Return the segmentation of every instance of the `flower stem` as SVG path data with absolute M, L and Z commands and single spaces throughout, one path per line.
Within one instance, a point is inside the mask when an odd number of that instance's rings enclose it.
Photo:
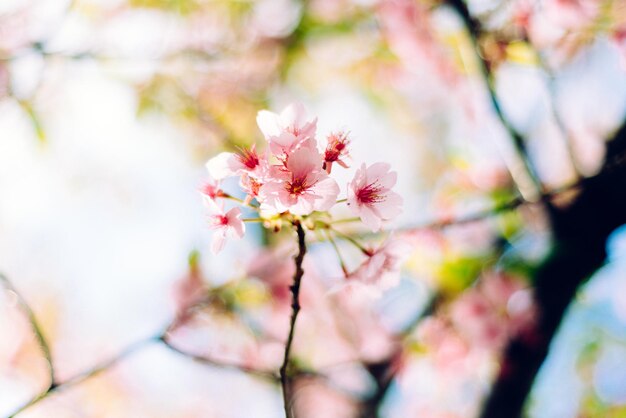
M 327 230 L 325 230 L 327 236 L 329 241 L 333 247 L 338 257 L 340 264 L 341 267 L 345 277 L 349 277 L 348 276 L 349 273 L 343 258 L 337 245 L 331 233 Z
M 363 245 L 350 236 L 339 231 L 333 228 L 329 225 L 329 229 L 330 229 L 343 239 L 347 240 L 348 241 L 358 248 L 361 252 L 368 256 L 372 256 L 372 251 L 368 249 Z
M 347 201 L 347 198 L 343 198 L 345 199 L 340 199 L 336 201 L 336 204 L 342 203 Z
M 225 199 L 233 200 L 233 201 L 237 202 L 243 206 L 250 208 L 257 211 L 259 210 L 259 207 L 257 206 L 252 205 L 239 198 L 226 194 L 222 197 Z
M 342 219 L 330 222 L 332 223 L 330 224 L 335 224 L 348 223 L 360 221 L 360 218 L 345 218 L 347 219 Z
M 292 311 L 289 332 L 285 347 L 283 362 L 280 371 L 280 376 L 285 412 L 287 418 L 295 418 L 291 406 L 292 392 L 291 383 L 288 374 L 288 370 L 290 362 L 290 354 L 294 336 L 297 317 L 301 307 L 300 306 L 299 298 L 301 281 L 304 273 L 302 266 L 303 260 L 306 253 L 305 232 L 300 222 L 297 219 L 294 223 L 297 234 L 299 251 L 294 259 L 296 268 L 294 276 L 293 283 L 290 287 L 292 295 Z

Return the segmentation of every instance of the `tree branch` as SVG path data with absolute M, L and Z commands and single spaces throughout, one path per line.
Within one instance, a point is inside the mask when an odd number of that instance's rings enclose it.
M 511 341 L 504 353 L 500 372 L 485 403 L 481 418 L 519 417 L 538 371 L 547 356 L 550 344 L 561 322 L 566 310 L 581 284 L 602 266 L 606 257 L 605 246 L 607 238 L 613 230 L 626 222 L 626 194 L 622 186 L 626 183 L 626 123 L 609 144 L 604 168 L 599 175 L 586 179 L 582 191 L 573 203 L 565 208 L 554 208 L 550 213 L 553 225 L 554 241 L 552 254 L 546 259 L 534 277 L 536 302 L 539 312 L 537 321 L 531 329 Z
M 7 418 L 11 418 L 58 392 L 67 388 L 78 384 L 107 370 L 133 354 L 154 343 L 162 343 L 166 347 L 174 352 L 200 363 L 218 368 L 234 370 L 278 383 L 280 377 L 275 373 L 257 369 L 248 366 L 225 362 L 195 354 L 186 352 L 173 345 L 167 338 L 167 334 L 179 325 L 178 318 L 173 319 L 161 332 L 146 338 L 134 342 L 109 359 L 99 363 L 61 382 L 56 380 L 53 362 L 48 344 L 44 336 L 33 312 L 23 298 L 4 274 L 0 273 L 0 281 L 6 289 L 14 293 L 21 308 L 28 320 L 49 366 L 50 382 L 45 390 L 37 394 L 9 414 Z M 211 300 L 203 300 L 187 309 L 191 311 L 206 306 Z
M 304 272 L 302 266 L 303 260 L 306 253 L 305 232 L 300 222 L 296 221 L 294 225 L 296 229 L 298 240 L 298 246 L 299 250 L 294 260 L 296 268 L 293 283 L 290 287 L 292 295 L 292 312 L 288 337 L 286 343 L 283 361 L 280 371 L 280 378 L 283 396 L 284 407 L 285 413 L 287 418 L 294 418 L 294 414 L 291 405 L 292 395 L 291 380 L 289 375 L 290 355 L 294 336 L 297 317 L 301 307 L 299 300 L 301 282 Z

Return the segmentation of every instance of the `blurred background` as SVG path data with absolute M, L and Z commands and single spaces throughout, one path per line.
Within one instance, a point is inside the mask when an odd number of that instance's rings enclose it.
M 626 5 L 620 0 L 238 0 L 1 0 L 0 5 L 0 271 L 9 280 L 0 296 L 0 416 L 50 417 L 284 417 L 280 386 L 263 374 L 248 373 L 241 367 L 271 373 L 280 367 L 290 312 L 289 290 L 295 241 L 288 231 L 269 235 L 251 225 L 245 241 L 231 242 L 218 257 L 209 252 L 211 234 L 198 190 L 206 179 L 205 161 L 219 152 L 264 142 L 254 120 L 259 109 L 278 111 L 295 100 L 319 117 L 318 134 L 348 129 L 355 163 L 387 161 L 398 174 L 397 191 L 405 198 L 404 213 L 388 227 L 413 245 L 399 285 L 374 301 L 336 288 L 344 279 L 332 245 L 312 239 L 306 261 L 302 308 L 293 355 L 300 370 L 294 401 L 297 417 L 477 417 L 502 367 L 502 350 L 538 316 L 532 300 L 533 276 L 554 247 L 552 225 L 539 196 L 564 190 L 601 171 L 608 142 L 626 115 Z M 607 243 L 608 259 L 575 294 L 525 404 L 526 417 L 626 417 L 626 230 L 616 230 Z M 359 265 L 359 254 L 342 241 L 339 245 L 351 269 Z M 353 172 L 336 170 L 343 194 Z M 577 198 L 564 192 L 559 205 Z M 474 222 L 455 222 L 479 214 Z M 376 243 L 385 237 L 364 237 Z

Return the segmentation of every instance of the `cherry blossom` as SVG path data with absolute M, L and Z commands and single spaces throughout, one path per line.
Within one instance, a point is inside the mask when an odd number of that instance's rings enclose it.
M 225 212 L 220 208 L 216 208 L 215 213 L 210 216 L 210 228 L 215 230 L 212 240 L 211 246 L 211 250 L 215 255 L 223 249 L 227 237 L 234 238 L 242 238 L 245 232 L 245 224 L 241 218 L 242 214 L 239 208 L 235 207 L 226 212 Z
M 225 196 L 224 192 L 221 190 L 220 186 L 219 181 L 210 178 L 201 186 L 200 191 L 204 199 L 205 205 L 212 207 L 218 207 L 217 199 Z
M 317 118 L 309 118 L 303 105 L 299 103 L 294 103 L 285 108 L 280 114 L 278 114 L 265 110 L 261 110 L 257 116 L 257 123 L 265 138 L 268 142 L 271 151 L 276 155 L 288 154 L 305 140 L 314 137 L 316 132 Z
M 322 168 L 322 158 L 312 142 L 310 142 L 291 153 L 285 162 L 284 168 L 275 169 L 262 187 L 259 192 L 265 206 L 278 212 L 288 211 L 295 215 L 307 215 L 315 211 L 326 211 L 335 204 L 339 191 L 339 186 Z
M 348 281 L 356 281 L 368 286 L 375 296 L 380 295 L 381 292 L 397 285 L 400 279 L 400 269 L 405 258 L 409 255 L 410 247 L 405 240 L 396 238 L 390 236 L 383 245 L 371 253 L 365 261 L 352 273 L 348 277 Z
M 218 180 L 223 179 L 227 177 L 245 174 L 257 177 L 261 177 L 265 168 L 264 158 L 257 153 L 255 144 L 249 149 L 242 148 L 237 153 L 223 152 L 208 161 L 206 165 L 207 169 L 212 177 Z
M 348 205 L 355 214 L 360 217 L 364 224 L 371 228 L 374 231 L 378 231 L 381 227 L 383 220 L 389 220 L 401 213 L 401 207 L 403 200 L 399 195 L 391 190 L 397 180 L 397 173 L 390 170 L 390 165 L 386 163 L 376 163 L 368 167 L 364 163 L 356 173 L 348 188 Z
M 345 168 L 349 168 L 346 160 L 348 157 L 348 147 L 349 141 L 347 132 L 338 132 L 336 133 L 331 133 L 327 138 L 327 145 L 324 154 L 324 166 L 328 174 L 331 174 L 332 164 L 335 162 Z

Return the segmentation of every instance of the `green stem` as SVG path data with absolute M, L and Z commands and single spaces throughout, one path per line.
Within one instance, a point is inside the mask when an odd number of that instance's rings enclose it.
M 368 256 L 372 256 L 372 251 L 368 249 L 363 245 L 350 236 L 339 231 L 333 228 L 329 225 L 329 229 L 331 229 L 336 234 L 343 239 L 344 239 L 351 243 L 355 246 L 363 253 Z
M 337 245 L 335 241 L 330 232 L 326 229 L 325 232 L 327 236 L 329 241 L 333 247 L 338 257 L 342 270 L 344 273 L 345 277 L 347 277 L 349 273 L 343 258 Z
M 360 218 L 345 218 L 347 219 L 343 219 L 332 221 L 331 224 L 335 224 L 348 223 L 356 222 L 360 221 Z

